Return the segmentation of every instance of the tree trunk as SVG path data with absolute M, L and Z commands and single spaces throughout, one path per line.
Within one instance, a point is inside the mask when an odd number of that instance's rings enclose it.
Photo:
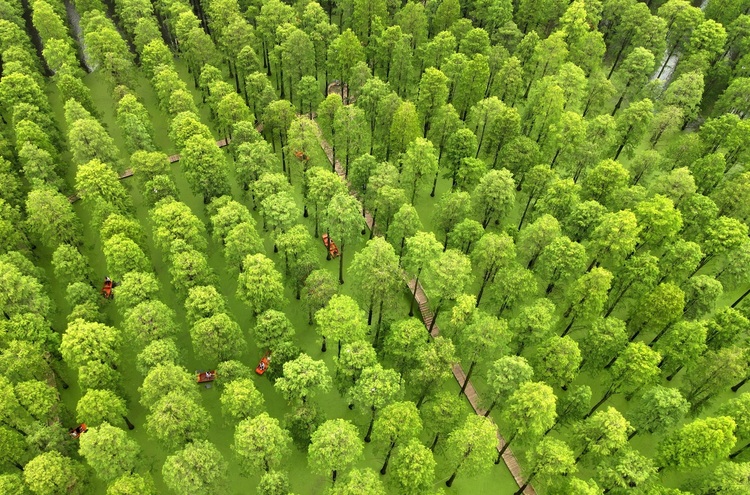
M 395 442 L 391 442 L 390 446 L 385 458 L 384 463 L 380 471 L 380 475 L 385 475 L 387 471 L 387 468 L 392 451 L 395 445 Z
M 565 337 L 570 331 L 576 319 L 575 315 L 570 321 L 563 332 L 560 336 L 561 337 Z
M 364 441 L 368 443 L 371 441 L 371 435 L 375 417 L 375 407 L 371 407 L 371 420 L 369 424 L 367 432 L 364 438 Z
M 495 406 L 497 402 L 496 400 L 493 400 L 489 407 L 486 411 L 484 415 L 484 417 L 488 417 Z
M 377 348 L 379 345 L 379 340 L 380 332 L 382 324 L 382 319 L 384 300 L 381 299 L 379 309 L 378 321 L 376 325 L 376 333 L 375 333 L 373 345 Z
M 340 258 L 339 265 L 339 282 L 340 284 L 344 284 L 343 273 L 343 257 L 345 244 L 342 240 L 341 247 L 339 257 Z
M 332 482 L 335 484 L 337 476 L 337 470 L 333 470 L 332 473 Z
M 131 430 L 135 429 L 135 427 L 131 422 L 128 417 L 124 415 L 122 416 L 127 425 L 129 430 Z
M 532 472 L 525 481 L 522 486 L 520 486 L 519 490 L 514 493 L 514 495 L 523 495 L 524 491 L 531 482 L 534 477 L 536 474 L 536 472 Z
M 495 464 L 499 464 L 502 459 L 502 456 L 507 449 L 513 441 L 515 438 L 518 432 L 514 432 L 511 436 L 505 443 L 498 453 L 498 455 L 495 461 Z
M 630 440 L 638 434 L 638 430 L 633 430 L 628 436 L 628 440 Z
M 431 191 L 430 196 L 433 197 L 435 196 L 436 186 L 438 180 L 439 174 L 439 170 L 438 170 L 435 175 L 433 182 L 432 190 Z
M 739 304 L 743 301 L 742 300 L 750 294 L 750 289 L 749 289 L 741 295 L 731 306 L 733 308 L 734 308 Z
M 451 487 L 457 474 L 457 470 L 453 472 L 453 473 L 450 477 L 446 482 L 446 486 Z
M 750 381 L 750 376 L 748 376 L 738 383 L 732 387 L 731 388 L 732 391 L 736 393 L 749 379 Z
M 610 387 L 604 395 L 592 408 L 585 416 L 584 419 L 585 419 L 589 417 L 602 405 L 613 395 L 613 390 L 611 386 Z
M 468 371 L 459 393 L 459 397 L 465 394 L 465 390 L 470 380 L 470 378 L 473 372 L 476 362 L 477 361 L 472 361 L 471 363 Z
M 326 342 L 326 338 L 327 337 L 323 336 L 321 350 L 321 352 L 326 352 L 327 350 Z
M 736 451 L 729 455 L 729 458 L 732 459 L 736 458 L 739 455 L 743 452 L 750 447 L 750 443 L 748 443 Z
M 439 432 L 437 432 L 430 447 L 430 451 L 434 451 L 439 439 Z
M 668 376 L 666 378 L 667 381 L 671 381 L 679 372 L 684 367 L 681 365 L 673 372 Z

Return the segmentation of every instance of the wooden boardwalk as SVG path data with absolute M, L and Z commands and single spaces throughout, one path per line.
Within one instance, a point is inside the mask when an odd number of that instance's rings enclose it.
M 333 163 L 333 151 L 329 143 L 324 138 L 321 130 L 316 121 L 315 124 L 316 133 L 320 143 L 321 147 L 325 153 L 330 163 Z M 357 192 L 353 188 L 351 184 L 346 177 L 345 171 L 338 159 L 337 159 L 334 166 L 337 174 L 347 186 L 351 195 L 356 198 L 360 199 Z M 373 230 L 374 226 L 374 221 L 372 216 L 369 211 L 365 210 L 364 218 L 367 225 L 370 230 Z
M 410 294 L 414 294 L 425 326 L 429 329 L 433 320 L 433 314 L 429 307 L 429 301 L 421 285 L 414 279 L 406 281 Z M 507 448 L 502 457 L 505 464 L 519 487 L 525 483 L 520 466 L 511 448 Z M 487 411 L 479 405 L 480 401 L 478 393 L 470 380 L 465 389 L 465 395 L 476 414 L 483 416 Z M 323 137 L 319 126 L 316 126 L 317 134 L 321 147 L 327 155 L 329 162 L 333 163 L 333 154 L 330 145 Z M 455 363 L 452 367 L 453 376 L 461 387 L 466 380 L 466 375 L 460 363 Z M 337 173 L 348 186 L 351 194 L 356 197 L 357 195 L 346 178 L 340 163 L 337 159 L 334 165 Z M 498 429 L 496 429 L 498 442 L 497 448 L 498 452 L 504 447 L 505 441 Z M 524 490 L 524 495 L 537 495 L 535 490 L 530 483 Z M 368 211 L 365 216 L 368 227 L 372 230 L 373 226 L 372 217 Z M 438 325 L 434 325 L 430 333 L 434 337 L 438 336 L 440 332 Z
M 220 148 L 226 147 L 231 141 L 231 139 L 226 138 L 216 141 L 216 145 Z M 180 160 L 180 155 L 176 154 L 174 155 L 169 156 L 169 161 L 170 163 L 174 163 Z
M 132 169 L 133 168 L 127 168 L 119 177 L 120 180 L 127 178 L 132 177 L 134 173 Z M 80 199 L 77 195 L 72 195 L 68 197 L 68 199 L 70 203 L 74 203 Z

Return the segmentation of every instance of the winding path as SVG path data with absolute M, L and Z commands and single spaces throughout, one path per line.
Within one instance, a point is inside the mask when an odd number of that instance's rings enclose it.
M 412 279 L 406 281 L 410 294 L 414 294 L 424 323 L 428 329 L 432 323 L 433 314 L 429 307 L 429 301 L 421 285 Z M 502 456 L 504 462 L 519 487 L 523 486 L 525 482 L 520 466 L 511 448 L 507 448 Z M 465 394 L 476 414 L 483 416 L 487 411 L 479 405 L 479 395 L 470 380 L 465 388 Z M 330 161 L 333 165 L 333 153 L 330 145 L 324 138 L 321 130 L 316 121 L 316 131 L 321 147 Z M 459 385 L 463 385 L 467 378 L 461 364 L 457 363 L 452 366 L 452 372 Z M 337 159 L 334 165 L 337 174 L 348 184 L 351 195 L 356 197 L 357 193 L 351 187 L 345 176 L 344 169 Z M 374 224 L 372 216 L 367 210 L 364 217 L 369 229 L 373 230 Z M 498 452 L 504 447 L 505 441 L 497 428 L 497 435 L 498 443 L 497 448 Z M 524 495 L 537 495 L 535 490 L 530 483 L 524 490 Z M 439 326 L 433 325 L 431 334 L 434 338 L 440 334 Z M 415 294 L 415 282 L 417 286 Z

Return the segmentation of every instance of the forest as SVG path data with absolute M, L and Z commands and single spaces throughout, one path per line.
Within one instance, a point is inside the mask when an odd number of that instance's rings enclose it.
M 750 489 L 750 120 L 750 0 L 141 0 L 0 0 L 0 342 L 0 495 L 245 495 L 748 495 Z

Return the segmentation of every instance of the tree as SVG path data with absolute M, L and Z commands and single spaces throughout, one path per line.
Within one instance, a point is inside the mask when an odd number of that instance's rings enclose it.
M 653 53 L 642 47 L 636 47 L 625 59 L 618 69 L 615 75 L 617 80 L 622 84 L 622 90 L 619 98 L 612 112 L 612 117 L 616 114 L 625 98 L 631 99 L 642 90 L 653 70 L 655 63 L 655 59 Z
M 502 353 L 506 352 L 510 338 L 507 323 L 503 320 L 477 309 L 472 314 L 466 327 L 462 329 L 459 337 L 459 348 L 470 364 L 460 391 L 459 396 L 464 393 L 476 364 L 487 357 L 495 355 L 498 351 Z
M 569 446 L 563 441 L 550 437 L 544 437 L 534 448 L 527 453 L 530 466 L 524 483 L 514 495 L 521 495 L 534 478 L 538 476 L 547 482 L 559 476 L 566 476 L 575 472 L 576 470 L 574 455 Z
M 226 313 L 227 309 L 226 302 L 224 298 L 213 285 L 207 285 L 205 286 L 197 286 L 190 288 L 185 304 L 186 316 L 187 322 L 191 325 L 204 318 L 208 318 L 216 314 Z
M 419 119 L 416 107 L 412 102 L 404 101 L 399 103 L 392 116 L 389 131 L 386 152 L 386 160 L 390 159 L 391 155 L 400 158 L 401 153 L 405 152 L 411 143 L 420 138 L 422 134 L 419 123 Z M 428 143 L 423 143 L 422 147 L 428 146 Z
M 444 194 L 435 206 L 434 213 L 433 212 L 435 226 L 445 234 L 443 245 L 443 250 L 447 249 L 449 239 L 451 233 L 457 225 L 469 215 L 470 198 L 469 194 L 464 191 L 459 191 L 453 190 Z
M 205 360 L 215 362 L 238 358 L 245 351 L 245 340 L 240 326 L 226 313 L 220 313 L 198 320 L 191 329 L 191 339 L 195 354 Z
M 419 358 L 424 352 L 427 346 L 424 336 L 424 326 L 420 321 L 415 318 L 403 319 L 392 324 L 385 341 L 385 351 L 395 362 L 397 371 L 403 375 L 407 370 L 412 369 L 418 365 Z
M 411 386 L 415 387 L 418 391 L 417 407 L 421 407 L 425 399 L 435 391 L 452 372 L 453 363 L 456 361 L 454 345 L 450 339 L 441 336 L 433 337 L 432 344 L 424 347 L 417 357 L 417 365 L 411 368 L 407 373 L 407 378 Z
M 157 493 L 153 481 L 149 475 L 143 476 L 139 474 L 125 474 L 110 483 L 107 489 L 107 495 L 132 495 L 136 493 L 144 495 L 154 495 Z
M 174 248 L 171 253 L 172 257 L 171 261 L 172 265 L 169 270 L 172 276 L 172 284 L 175 290 L 183 297 L 187 294 L 188 290 L 194 286 L 207 285 L 210 281 L 212 274 L 205 255 L 189 246 L 185 246 L 181 241 L 175 241 Z
M 653 115 L 653 104 L 650 99 L 644 98 L 643 100 L 633 103 L 618 116 L 616 122 L 616 132 L 618 138 L 613 159 L 617 160 L 622 151 L 626 148 L 626 156 L 632 157 L 635 149 L 648 129 Z
M 249 305 L 254 314 L 258 315 L 268 309 L 277 309 L 285 304 L 283 281 L 280 274 L 276 269 L 273 261 L 262 254 L 247 255 L 243 262 L 243 269 L 239 276 L 238 287 L 236 296 L 245 303 Z
M 292 324 L 284 313 L 280 311 L 272 309 L 268 309 L 256 317 L 256 324 L 252 331 L 256 344 L 259 349 L 268 349 L 272 352 L 282 343 L 293 339 L 295 332 L 294 328 Z
M 341 81 L 341 88 L 346 87 L 351 81 L 354 67 L 365 58 L 364 50 L 357 37 L 351 29 L 347 29 L 331 42 L 328 51 L 328 63 L 331 74 L 336 77 Z M 345 103 L 349 104 L 347 95 Z
M 127 425 L 132 426 L 126 417 L 127 413 L 127 407 L 125 401 L 115 393 L 109 390 L 88 390 L 79 400 L 76 409 L 76 419 L 82 423 L 85 423 L 90 426 L 97 426 L 104 423 L 112 424 L 116 424 L 125 418 Z
M 331 487 L 331 495 L 356 495 L 362 493 L 366 493 L 376 495 L 385 495 L 386 493 L 382 483 L 373 470 L 364 468 L 366 469 L 352 469 L 347 475 L 345 481 Z
M 307 201 L 312 202 L 314 207 L 315 227 L 315 237 L 317 237 L 320 217 L 319 210 L 326 207 L 337 194 L 345 192 L 345 186 L 337 174 L 319 167 L 311 167 L 306 174 Z
M 420 443 L 418 439 L 411 439 L 408 443 L 398 446 L 394 453 L 391 468 L 392 480 L 399 493 L 406 495 L 419 495 L 427 492 L 433 483 L 436 465 L 432 451 Z
M 636 311 L 632 319 L 632 327 L 636 330 L 631 335 L 629 340 L 633 341 L 644 329 L 653 330 L 659 331 L 650 344 L 656 343 L 671 325 L 681 317 L 684 311 L 684 293 L 679 287 L 670 283 L 662 283 L 643 296 L 636 307 Z
M 595 319 L 586 334 L 580 342 L 581 351 L 584 358 L 581 364 L 582 368 L 593 370 L 599 370 L 609 363 L 614 361 L 626 347 L 628 343 L 628 337 L 625 322 L 615 317 L 605 317 Z
M 328 391 L 331 387 L 331 379 L 324 361 L 315 361 L 303 352 L 296 359 L 284 363 L 283 368 L 284 372 L 282 377 L 277 379 L 274 387 L 286 398 L 289 403 L 304 406 L 308 400 L 318 393 Z
M 75 244 L 81 239 L 81 225 L 73 210 L 71 205 L 66 197 L 52 188 L 45 187 L 32 189 L 26 198 L 25 209 L 27 214 L 25 223 L 31 234 L 40 240 L 47 247 L 53 249 L 62 244 Z
M 92 426 L 86 434 L 80 438 L 80 453 L 100 478 L 108 481 L 133 471 L 135 468 L 140 449 L 137 443 L 127 437 L 124 431 L 105 422 L 99 426 Z
M 720 495 L 730 495 L 739 492 L 747 488 L 747 476 L 750 465 L 747 463 L 738 463 L 725 461 L 720 463 L 704 482 L 702 489 L 699 493 L 702 495 L 707 495 L 713 492 Z
M 542 382 L 533 382 L 529 381 L 521 384 L 510 396 L 503 410 L 502 416 L 504 424 L 508 424 L 511 428 L 512 433 L 507 439 L 496 457 L 495 464 L 499 464 L 505 451 L 518 436 L 527 441 L 535 439 L 539 437 L 555 424 L 556 410 L 556 398 L 551 387 Z
M 576 459 L 576 463 L 585 456 L 598 459 L 606 457 L 615 453 L 627 444 L 627 436 L 631 428 L 629 422 L 614 407 L 609 407 L 605 410 L 597 412 L 583 421 L 577 424 L 574 430 L 574 441 L 581 450 Z
M 634 251 L 637 244 L 640 229 L 637 223 L 637 218 L 635 214 L 627 209 L 614 213 L 605 213 L 591 234 L 590 239 L 590 252 L 593 252 L 594 258 L 589 268 L 596 266 L 603 260 L 608 259 L 617 262 Z
M 236 427 L 232 448 L 239 461 L 241 467 L 246 473 L 267 472 L 276 469 L 280 466 L 284 458 L 288 454 L 291 441 L 288 431 L 280 427 L 277 419 L 270 417 L 267 413 L 263 412 L 254 417 L 243 419 Z
M 497 403 L 508 397 L 523 384 L 532 380 L 534 374 L 534 370 L 528 363 L 526 359 L 520 356 L 504 356 L 494 361 L 487 373 L 487 382 L 491 390 L 491 401 L 487 401 L 489 405 L 484 415 L 488 417 Z M 485 400 L 488 400 L 485 395 Z
M 446 456 L 450 466 L 452 466 L 453 472 L 445 484 L 450 487 L 459 473 L 469 475 L 476 474 L 490 469 L 497 446 L 497 431 L 495 425 L 488 419 L 481 416 L 469 415 L 466 419 L 465 423 L 453 431 L 449 436 L 447 442 Z
M 332 197 L 326 209 L 325 216 L 325 222 L 329 237 L 339 243 L 339 283 L 344 284 L 343 273 L 343 263 L 346 243 L 352 243 L 360 231 L 362 223 L 361 208 L 360 202 L 348 194 L 340 192 Z
M 150 407 L 150 413 L 146 419 L 146 427 L 149 434 L 170 447 L 176 448 L 188 443 L 205 438 L 210 427 L 210 416 L 206 410 L 194 400 L 192 396 L 188 396 L 176 391 L 170 391 Z
M 680 423 L 689 410 L 690 405 L 677 389 L 655 385 L 639 396 L 630 416 L 633 429 L 628 438 L 632 438 L 637 434 L 641 432 L 652 434 L 663 431 L 667 431 L 676 426 Z
M 247 378 L 237 378 L 227 383 L 224 388 L 221 395 L 220 400 L 222 408 L 222 413 L 230 419 L 236 421 L 245 419 L 256 415 L 263 409 L 264 401 L 262 394 L 255 387 L 251 379 Z
M 569 279 L 576 274 L 584 270 L 586 261 L 586 252 L 584 247 L 580 244 L 571 240 L 566 236 L 559 236 L 542 249 L 536 265 L 536 271 L 548 283 L 545 293 L 549 294 L 559 282 L 563 282 Z
M 416 438 L 421 433 L 422 427 L 422 422 L 418 411 L 413 402 L 409 401 L 395 402 L 383 408 L 382 413 L 374 423 L 372 436 L 375 442 L 386 451 L 384 463 L 380 471 L 382 475 L 386 473 L 389 461 L 394 448 L 408 440 Z
M 503 169 L 501 170 L 492 170 L 484 175 L 472 193 L 472 203 L 480 218 L 481 218 L 482 225 L 485 229 L 492 221 L 499 222 L 510 210 L 515 201 L 515 184 L 509 171 Z
M 84 475 L 82 466 L 74 460 L 64 456 L 55 450 L 38 454 L 24 466 L 23 475 L 25 483 L 32 492 L 39 495 L 53 495 L 67 493 L 81 493 L 83 489 Z
M 536 372 L 536 377 L 551 385 L 558 386 L 566 390 L 569 383 L 573 381 L 578 374 L 582 359 L 580 350 L 577 343 L 568 336 L 562 337 L 552 336 L 539 344 L 532 359 L 532 363 Z
M 181 450 L 172 455 L 168 456 L 162 469 L 162 474 L 165 484 L 172 490 L 180 495 L 194 494 L 199 495 L 206 495 L 220 491 L 226 482 L 227 474 L 227 464 L 219 450 L 210 441 L 200 440 L 188 444 Z
M 344 419 L 335 419 L 324 422 L 312 435 L 311 442 L 308 451 L 308 461 L 312 470 L 320 474 L 331 474 L 334 485 L 338 472 L 345 469 L 358 459 L 362 454 L 364 446 L 357 433 L 356 427 Z
M 678 469 L 695 468 L 702 468 L 717 460 L 727 457 L 736 443 L 736 438 L 733 432 L 736 426 L 734 420 L 726 416 L 697 419 L 671 432 L 658 445 L 658 462 L 664 467 L 674 467 Z
M 111 365 L 116 364 L 119 360 L 119 347 L 121 343 L 120 333 L 117 329 L 95 322 L 88 322 L 78 318 L 70 324 L 62 338 L 60 349 L 60 353 L 68 365 L 77 367 L 94 360 Z
M 146 300 L 127 310 L 124 325 L 126 334 L 136 342 L 141 345 L 145 345 L 155 340 L 173 337 L 177 334 L 178 329 L 175 320 L 174 312 L 166 305 L 160 301 L 156 300 Z
M 374 339 L 377 344 L 384 304 L 395 299 L 396 293 L 401 283 L 398 262 L 393 247 L 382 238 L 378 237 L 368 241 L 365 248 L 355 254 L 350 268 L 355 280 L 355 293 L 359 295 L 360 299 L 368 308 L 368 325 L 372 325 L 373 309 L 378 306 L 378 323 Z
M 418 137 L 413 140 L 405 144 L 402 155 L 400 159 L 402 176 L 401 181 L 407 183 L 410 194 L 410 201 L 412 206 L 420 191 L 427 185 L 430 178 L 436 174 L 438 170 L 438 162 L 437 153 L 431 141 Z M 401 131 L 398 131 L 400 136 Z
M 179 392 L 180 395 L 197 400 L 198 396 L 195 386 L 195 378 L 182 367 L 172 363 L 163 363 L 157 365 L 149 372 L 144 380 L 142 385 L 138 390 L 141 396 L 140 402 L 144 407 L 149 408 L 168 393 L 174 391 Z
M 161 339 L 156 340 L 145 346 L 141 352 L 136 356 L 136 368 L 142 375 L 146 375 L 157 365 L 163 363 L 174 364 L 180 360 L 180 351 L 173 339 Z
M 448 95 L 448 78 L 439 69 L 432 67 L 427 67 L 421 77 L 419 85 L 419 95 L 417 103 L 417 108 L 423 120 L 423 137 L 426 138 L 434 115 L 446 102 Z
M 592 414 L 610 397 L 616 393 L 625 392 L 627 401 L 631 399 L 637 391 L 644 386 L 656 381 L 660 371 L 658 365 L 661 360 L 661 355 L 642 342 L 631 342 L 617 357 L 611 367 L 612 382 L 605 392 L 601 400 L 593 406 L 588 416 Z
M 456 249 L 447 249 L 437 257 L 432 259 L 427 267 L 426 281 L 427 293 L 433 301 L 434 307 L 434 313 L 428 331 L 432 331 L 440 311 L 445 302 L 456 299 L 470 283 L 472 278 L 471 263 L 468 257 Z
M 691 405 L 691 412 L 696 413 L 708 406 L 712 399 L 728 386 L 741 380 L 746 376 L 747 360 L 742 350 L 735 346 L 721 349 L 717 351 L 709 350 L 697 361 L 688 366 L 680 390 Z
M 338 342 L 338 349 L 337 356 L 340 357 L 342 341 L 346 343 L 364 338 L 366 327 L 364 314 L 355 301 L 350 296 L 333 294 L 324 307 L 315 312 L 315 318 L 318 328 L 318 332 L 323 338 L 322 351 L 326 351 L 326 337 L 333 338 Z
M 566 299 L 569 301 L 569 305 L 563 315 L 563 319 L 571 318 L 568 323 L 562 334 L 564 337 L 571 329 L 574 322 L 582 320 L 587 321 L 599 316 L 603 309 L 611 283 L 613 277 L 611 273 L 603 268 L 598 267 L 592 269 L 577 279 L 574 283 L 569 286 Z
M 194 135 L 185 141 L 181 156 L 181 163 L 187 180 L 193 193 L 202 196 L 204 204 L 208 204 L 212 198 L 219 197 L 227 193 L 229 189 L 226 162 L 222 153 L 213 140 L 200 135 Z
M 617 454 L 606 459 L 601 463 L 598 469 L 598 478 L 602 487 L 606 490 L 616 490 L 614 491 L 644 488 L 650 486 L 656 476 L 657 472 L 653 459 L 642 455 L 641 453 L 634 449 L 626 447 L 621 450 Z
M 378 411 L 386 405 L 393 401 L 400 393 L 400 377 L 397 372 L 391 369 L 384 369 L 378 362 L 372 366 L 363 369 L 359 378 L 353 387 L 349 389 L 349 399 L 351 404 L 358 405 L 367 410 L 370 414 L 370 421 L 364 440 L 369 443 L 371 436 L 374 422 Z
M 337 291 L 336 279 L 326 270 L 322 270 L 318 269 L 311 272 L 305 280 L 303 294 L 305 303 L 308 309 L 308 324 L 313 324 L 313 316 L 320 308 L 324 307 Z
M 345 176 L 349 176 L 350 161 L 357 158 L 363 151 L 367 150 L 366 145 L 366 121 L 363 110 L 354 106 L 344 106 L 337 109 L 334 119 L 333 126 L 336 128 L 335 137 L 337 141 L 337 148 L 343 156 Z
M 204 251 L 207 246 L 205 238 L 205 227 L 202 221 L 194 215 L 187 205 L 173 199 L 165 199 L 156 204 L 149 214 L 154 226 L 154 238 L 156 246 L 167 254 L 170 250 L 173 241 L 180 239 L 199 251 Z
M 404 257 L 403 264 L 408 274 L 414 276 L 414 287 L 412 297 L 410 301 L 410 309 L 409 316 L 413 316 L 413 302 L 416 297 L 417 286 L 422 271 L 433 259 L 439 255 L 442 246 L 435 238 L 433 232 L 426 232 L 418 231 L 412 236 L 405 239 L 405 243 L 406 253 Z

